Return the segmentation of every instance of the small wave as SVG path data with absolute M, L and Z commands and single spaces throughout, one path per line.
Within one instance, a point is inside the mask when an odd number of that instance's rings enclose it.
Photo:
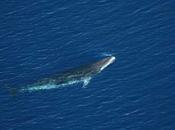
M 114 54 L 113 53 L 109 53 L 105 52 L 100 54 L 102 55 L 100 56 L 114 56 Z

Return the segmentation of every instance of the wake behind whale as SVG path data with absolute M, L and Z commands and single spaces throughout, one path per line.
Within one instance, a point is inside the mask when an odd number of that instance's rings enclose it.
M 109 56 L 107 57 L 102 59 L 94 63 L 89 64 L 87 65 L 83 65 L 79 67 L 68 70 L 56 75 L 46 78 L 43 79 L 33 84 L 30 84 L 20 89 L 20 92 L 31 91 L 33 91 L 44 90 L 57 88 L 71 85 L 80 83 L 84 84 L 81 86 L 86 87 L 90 81 L 95 75 L 99 73 L 103 70 L 108 66 L 114 62 L 116 58 L 113 56 Z

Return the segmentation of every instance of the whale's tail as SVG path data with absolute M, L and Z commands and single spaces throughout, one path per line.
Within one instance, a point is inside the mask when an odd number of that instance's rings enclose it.
M 19 92 L 19 89 L 15 87 L 10 87 L 12 86 L 6 84 L 3 86 L 5 91 L 12 96 L 16 96 Z
M 15 88 L 11 88 L 9 89 L 10 95 L 15 96 L 19 93 L 19 89 Z

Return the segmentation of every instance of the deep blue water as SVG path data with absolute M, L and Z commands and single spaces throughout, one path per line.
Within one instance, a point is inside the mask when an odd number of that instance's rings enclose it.
M 62 0 L 58 1 L 54 0 L 34 0 L 26 1 L 2 0 L 0 3 L 0 101 L 0 130 L 99 130 L 126 130 L 174 130 L 175 128 L 175 26 L 175 1 L 171 0 L 157 0 L 153 1 L 149 0 L 97 0 Z M 105 70 L 90 82 L 87 88 L 83 88 L 79 85 L 55 89 L 46 90 L 28 93 L 19 93 L 15 95 L 10 94 L 9 89 L 18 87 L 30 83 L 47 76 L 66 69 L 72 67 L 102 58 L 104 54 L 110 54 L 117 57 L 116 62 Z

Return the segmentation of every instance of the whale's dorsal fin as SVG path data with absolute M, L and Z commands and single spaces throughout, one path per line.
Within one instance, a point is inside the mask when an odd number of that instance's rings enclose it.
M 91 77 L 87 77 L 89 78 L 85 78 L 83 81 L 83 88 L 87 88 L 85 87 L 90 83 Z

